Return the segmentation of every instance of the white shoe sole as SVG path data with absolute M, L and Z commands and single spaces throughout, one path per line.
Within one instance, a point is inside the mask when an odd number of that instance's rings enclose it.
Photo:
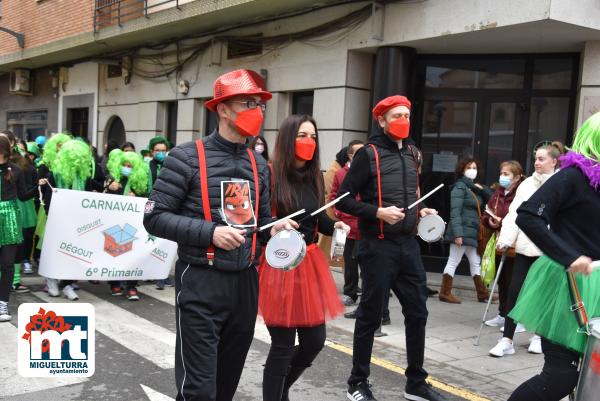
M 503 353 L 501 354 L 495 354 L 490 351 L 489 354 L 491 356 L 498 358 L 502 357 L 506 355 L 512 355 L 516 352 L 514 348 L 509 350 L 503 351 Z
M 404 398 L 413 401 L 429 401 L 428 399 L 418 396 L 409 394 L 406 392 L 404 392 Z
M 10 315 L 6 316 L 8 315 L 2 315 L 4 316 L 0 316 L 0 322 L 7 322 L 11 320 L 11 316 Z

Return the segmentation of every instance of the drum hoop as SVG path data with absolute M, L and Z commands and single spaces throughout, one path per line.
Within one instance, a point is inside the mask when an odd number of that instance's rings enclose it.
M 417 235 L 422 239 L 427 242 L 434 242 L 438 241 L 443 238 L 443 237 L 445 230 L 446 223 L 441 216 L 437 215 L 427 215 L 421 218 L 418 225 L 417 226 Z M 434 239 L 425 239 L 423 235 L 421 235 L 421 230 L 419 230 L 419 226 L 421 225 L 421 222 L 428 222 L 426 221 L 430 220 L 438 224 L 441 223 L 439 222 L 444 223 L 441 225 L 443 229 L 440 234 L 439 236 L 438 236 Z

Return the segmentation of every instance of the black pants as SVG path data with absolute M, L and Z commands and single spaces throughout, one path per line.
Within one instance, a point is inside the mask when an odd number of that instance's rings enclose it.
M 579 374 L 577 368 L 579 360 L 579 355 L 559 345 L 553 344 L 542 337 L 542 348 L 545 358 L 545 362 L 541 373 L 533 377 L 519 386 L 513 393 L 508 401 L 558 401 L 570 394 L 574 389 L 577 383 Z
M 12 289 L 14 274 L 14 269 L 15 259 L 18 247 L 18 245 L 6 245 L 0 246 L 0 270 L 1 274 L 0 281 L 0 301 L 8 302 L 10 293 Z
M 516 329 L 516 323 L 507 315 L 514 308 L 520 291 L 527 276 L 530 267 L 537 259 L 537 257 L 530 257 L 517 253 L 514 261 L 514 265 L 506 302 L 507 314 L 505 317 L 504 332 L 503 336 L 512 339 Z
M 355 248 L 358 242 L 353 239 L 346 239 L 343 256 L 344 258 L 344 285 L 343 294 L 351 298 L 356 301 L 358 297 L 359 269 L 358 261 L 356 255 Z
M 389 297 L 390 287 L 400 301 L 405 319 L 405 330 L 408 365 L 406 372 L 408 388 L 423 383 L 428 373 L 423 369 L 425 336 L 425 329 L 428 313 L 426 306 L 426 275 L 421 259 L 419 246 L 414 236 L 404 236 L 391 241 L 387 238 L 382 240 L 374 238 L 362 239 L 360 243 L 359 256 L 363 281 L 363 291 L 358 309 L 354 332 L 353 355 L 353 368 L 347 384 L 353 385 L 368 379 L 370 372 L 370 362 L 375 330 L 380 326 L 385 298 Z
M 514 263 L 514 258 L 509 257 L 507 256 L 499 276 L 497 286 L 498 284 L 498 291 L 499 315 L 505 318 L 510 310 L 508 307 L 508 299 L 509 289 L 512 278 Z M 501 256 L 496 255 L 496 266 L 499 267 L 501 259 Z
M 258 275 L 256 269 L 252 267 L 239 272 L 223 272 L 206 265 L 202 266 L 183 265 L 179 260 L 176 265 L 176 315 L 177 329 L 175 375 L 178 392 L 177 401 L 230 401 L 235 394 L 247 354 L 253 338 L 258 305 Z
M 314 327 L 297 328 L 267 327 L 271 336 L 271 345 L 265 366 L 265 373 L 274 376 L 286 376 L 290 368 L 299 368 L 304 369 L 309 367 L 322 349 L 324 345 L 326 337 L 326 331 L 325 324 Z M 299 346 L 295 347 L 295 343 L 296 331 L 298 334 Z
M 19 245 L 17 254 L 16 258 L 16 262 L 19 263 L 30 259 L 32 248 L 33 250 L 33 239 L 35 230 L 35 226 L 30 228 L 23 228 L 23 242 Z

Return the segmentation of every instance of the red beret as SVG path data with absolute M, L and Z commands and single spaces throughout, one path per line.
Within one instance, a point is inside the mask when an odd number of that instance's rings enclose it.
M 378 117 L 383 115 L 389 110 L 397 106 L 406 106 L 410 110 L 411 106 L 411 102 L 404 96 L 398 95 L 390 96 L 378 102 L 372 111 L 373 117 L 376 121 Z

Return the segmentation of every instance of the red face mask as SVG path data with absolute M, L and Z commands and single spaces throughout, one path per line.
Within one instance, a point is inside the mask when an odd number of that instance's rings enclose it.
M 394 140 L 406 139 L 409 135 L 410 125 L 410 121 L 404 118 L 400 118 L 393 121 L 388 124 L 388 132 Z
M 295 154 L 298 159 L 306 161 L 312 160 L 313 158 L 316 147 L 316 142 L 312 138 L 306 137 L 296 139 L 295 150 Z
M 258 108 L 245 110 L 241 112 L 237 113 L 237 117 L 234 124 L 239 134 L 245 137 L 254 137 L 258 135 L 263 122 L 263 118 L 262 109 Z

